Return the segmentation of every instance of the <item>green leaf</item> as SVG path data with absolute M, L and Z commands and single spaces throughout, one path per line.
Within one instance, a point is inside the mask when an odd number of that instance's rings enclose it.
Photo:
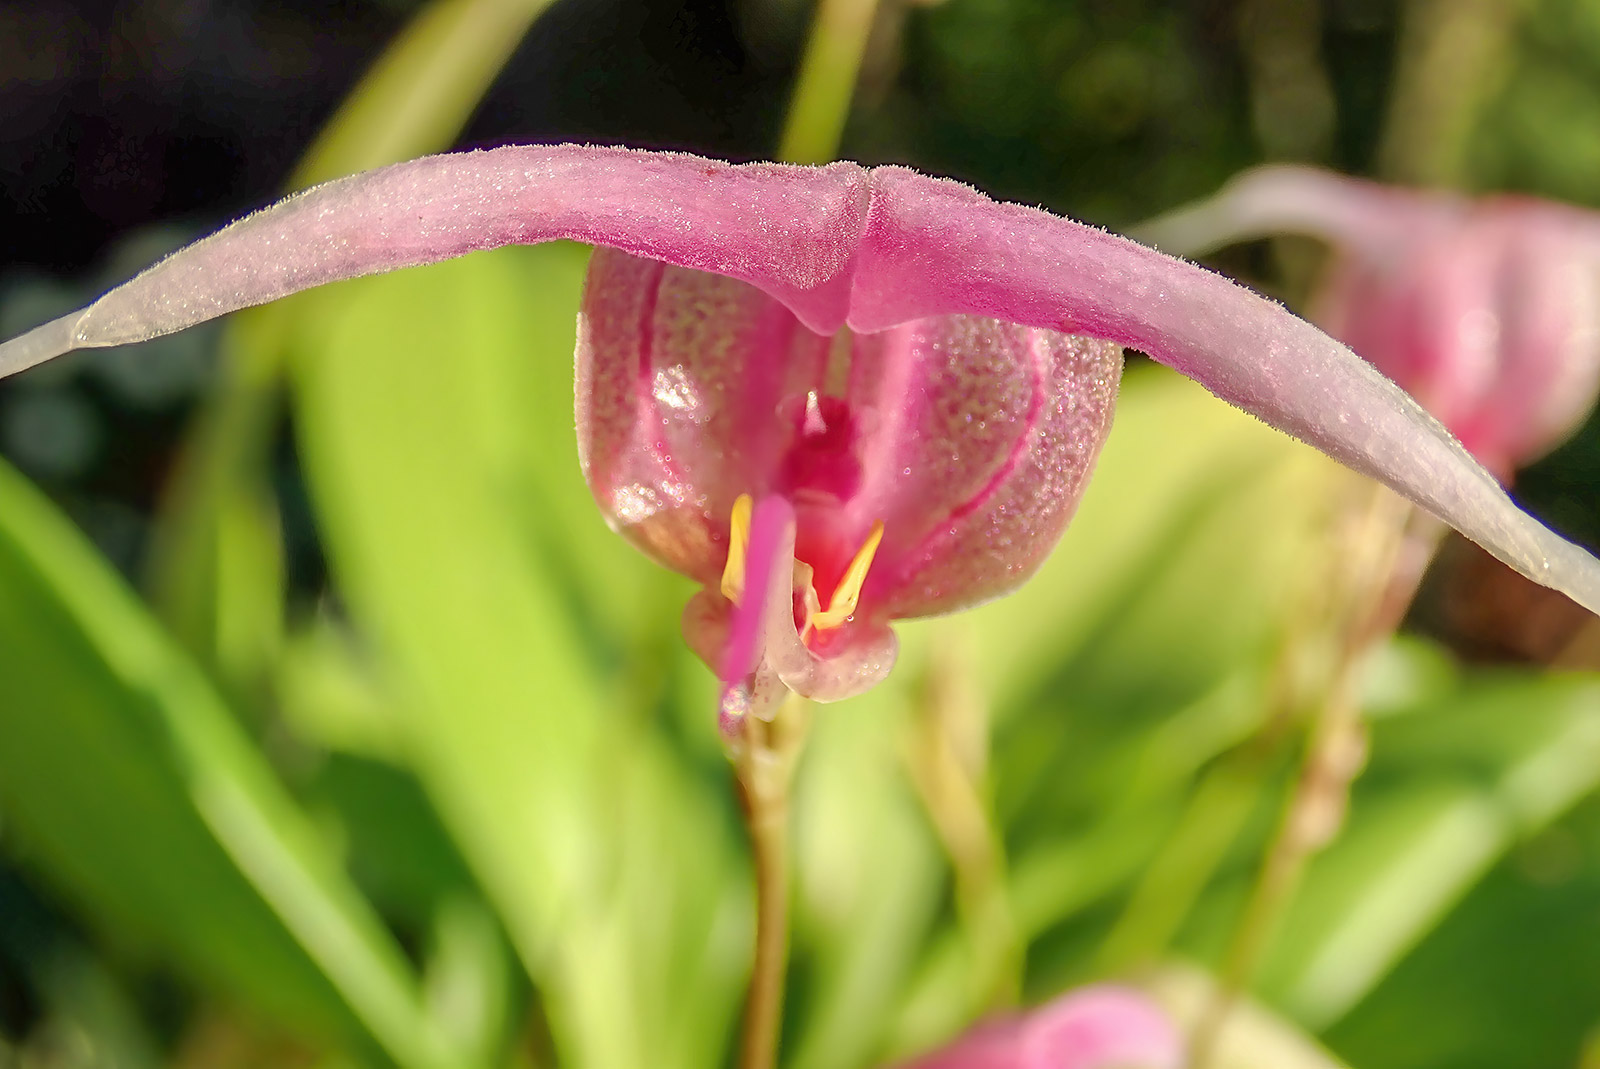
M 1534 676 L 1523 672 L 1477 672 L 1465 674 L 1460 689 L 1408 714 L 1380 720 L 1373 725 L 1373 767 L 1356 785 L 1348 830 L 1314 863 L 1280 934 L 1263 979 L 1263 988 L 1304 1022 L 1322 1028 L 1349 1012 L 1427 933 L 1443 922 L 1464 896 L 1514 845 L 1547 826 L 1600 785 L 1600 680 L 1587 676 Z
M 919 959 L 945 893 L 946 862 L 904 770 L 911 686 L 922 653 L 913 645 L 903 649 L 893 677 L 870 692 L 840 705 L 817 705 L 812 712 L 814 727 L 797 783 L 794 807 L 796 885 L 794 946 L 802 980 L 792 993 L 795 1013 L 787 1063 L 792 1069 L 831 1069 L 874 1064 L 883 1057 L 888 1022 Z M 962 1020 L 936 1023 L 950 1029 Z
M 579 475 L 573 436 L 571 360 L 585 252 L 568 245 L 505 250 L 337 287 L 322 294 L 299 337 L 295 375 L 303 455 L 336 578 L 360 626 L 372 637 L 396 703 L 400 742 L 537 983 L 562 1060 L 595 1069 L 713 1065 L 721 1056 L 748 954 L 748 893 L 741 883 L 728 802 L 673 761 L 664 722 L 641 715 L 671 699 L 683 586 L 608 532 Z
M 1404 1069 L 1445 1065 L 1456 1069 L 1499 1069 L 1506 1066 L 1558 1069 L 1593 1064 L 1579 1056 L 1600 1021 L 1600 957 L 1592 953 L 1600 935 L 1600 808 L 1592 798 L 1567 818 L 1527 840 L 1500 861 L 1381 983 L 1327 1033 L 1328 1042 L 1362 1069 Z
M 324 751 L 356 755 L 397 762 L 401 760 L 401 745 L 394 720 L 394 696 L 384 691 L 380 672 L 360 650 L 347 629 L 321 615 L 287 635 L 277 662 L 273 686 L 282 723 L 296 737 Z
M 6 681 L 0 712 L 0 803 L 23 854 L 117 938 L 170 953 L 190 968 L 304 1029 L 365 1034 L 402 1066 L 439 1066 L 454 1062 L 422 1010 L 415 980 L 380 921 L 327 855 L 313 828 L 197 670 L 150 619 L 116 575 L 67 522 L 11 470 L 0 468 L 0 678 Z
M 291 299 L 231 318 L 223 341 L 221 387 L 201 415 L 156 522 L 149 570 L 158 610 L 188 648 L 233 689 L 252 696 L 273 672 L 283 625 L 284 567 L 276 500 L 267 480 L 271 449 L 279 428 L 282 360 L 302 305 Z M 289 182 L 293 189 L 449 148 L 520 40 L 551 0 L 434 0 L 422 8 L 366 74 L 320 134 Z
M 1285 634 L 1319 576 L 1314 563 L 1326 545 L 1331 500 L 1346 478 L 1323 458 L 1220 402 L 1194 384 L 1160 368 L 1134 368 L 1123 387 L 1114 427 L 1078 515 L 1042 571 L 1015 594 L 974 611 L 962 624 L 978 637 L 975 657 L 997 705 L 994 762 L 997 803 L 1017 875 L 1016 910 L 1030 936 L 1037 936 L 1119 891 L 1146 866 L 1199 771 L 1258 730 L 1272 694 Z M 1249 812 L 1248 796 L 1232 809 Z

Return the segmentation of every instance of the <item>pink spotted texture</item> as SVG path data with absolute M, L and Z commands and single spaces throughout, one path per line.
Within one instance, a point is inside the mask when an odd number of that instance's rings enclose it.
M 1183 1045 L 1177 1030 L 1163 1013 L 1136 990 L 1108 985 L 1080 989 L 1024 1015 L 979 1026 L 944 1049 L 901 1067 L 905 1069 L 1179 1069 L 1184 1063 Z
M 752 550 L 750 570 L 762 595 L 776 568 L 781 590 L 746 616 L 784 687 L 818 699 L 844 698 L 879 680 L 894 658 L 888 620 L 956 610 L 1012 590 L 1041 564 L 1070 518 L 1109 427 L 1122 359 L 1119 345 L 968 315 L 944 315 L 905 322 L 874 333 L 812 331 L 781 301 L 746 282 L 600 248 L 592 257 L 578 325 L 577 416 L 581 460 L 591 489 L 611 525 L 654 559 L 706 585 L 685 619 L 687 638 L 730 683 L 762 672 L 761 663 L 725 653 L 730 642 L 743 652 L 754 641 L 719 590 L 735 498 L 786 501 L 785 551 L 770 559 Z M 877 521 L 885 530 L 856 612 L 844 627 L 799 638 L 792 603 L 814 589 L 824 604 Z M 753 679 L 751 689 L 781 694 Z
M 996 203 L 971 188 L 898 168 L 737 166 L 690 156 L 575 146 L 510 146 L 494 150 L 423 158 L 329 183 L 263 210 L 176 254 L 85 308 L 0 345 L 0 376 L 15 372 L 74 348 L 120 344 L 167 333 L 230 311 L 334 280 L 424 263 L 508 243 L 568 238 L 750 283 L 820 337 L 832 337 L 844 326 L 863 336 L 949 316 L 972 316 L 1135 347 L 1201 382 L 1214 393 L 1408 496 L 1534 579 L 1600 611 L 1600 564 L 1520 511 L 1483 467 L 1404 392 L 1337 341 L 1282 309 L 1215 274 L 1113 235 L 1031 208 Z M 934 591 L 977 582 L 924 563 L 915 581 Z M 760 360 L 788 361 L 782 347 L 764 351 Z M 781 377 L 786 369 L 751 371 Z

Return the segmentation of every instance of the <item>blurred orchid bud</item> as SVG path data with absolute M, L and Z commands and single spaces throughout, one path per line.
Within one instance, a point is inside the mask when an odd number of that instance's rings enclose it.
M 1107 431 L 1122 364 L 1120 345 L 973 316 L 932 316 L 871 333 L 816 333 L 776 300 L 747 283 L 599 248 L 592 257 L 579 321 L 577 399 L 580 454 L 590 486 L 609 524 L 654 560 L 704 584 L 684 615 L 685 638 L 724 682 L 723 718 L 729 728 L 746 711 L 765 716 L 786 690 L 824 702 L 854 695 L 879 681 L 892 666 L 897 646 L 888 621 L 959 610 L 1012 590 L 1039 567 L 1070 520 Z
M 1316 236 L 1335 248 L 1335 261 L 1313 301 L 1313 319 L 1409 391 L 1502 480 L 1570 435 L 1593 406 L 1600 383 L 1600 216 L 1532 198 L 1503 196 L 1474 200 L 1446 193 L 1405 190 L 1304 168 L 1268 167 L 1245 173 L 1209 200 L 1156 221 L 1142 235 L 1164 249 L 1193 255 L 1231 242 L 1283 232 Z
M 1107 985 L 1080 989 L 1021 1016 L 980 1025 L 948 1047 L 901 1067 L 905 1069 L 1177 1069 L 1184 1064 L 1184 1046 L 1175 1025 L 1151 1001 L 1133 989 Z

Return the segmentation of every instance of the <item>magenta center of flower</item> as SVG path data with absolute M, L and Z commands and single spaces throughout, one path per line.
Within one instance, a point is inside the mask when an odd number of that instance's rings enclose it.
M 780 463 L 772 489 L 791 503 L 796 517 L 795 558 L 813 568 L 813 585 L 823 599 L 840 584 L 869 533 L 855 529 L 842 507 L 858 493 L 864 476 L 858 450 L 861 430 L 859 417 L 845 400 L 812 392 L 786 403 L 784 415 L 794 420 L 795 434 Z
M 862 585 L 882 537 L 883 523 L 875 522 L 866 533 L 853 530 L 843 505 L 854 496 L 862 484 L 862 467 L 857 451 L 859 423 L 847 402 L 810 391 L 800 403 L 785 405 L 783 414 L 795 420 L 795 435 L 781 460 L 773 488 L 763 502 L 783 501 L 785 524 L 793 524 L 793 560 L 771 554 L 763 536 L 752 542 L 752 520 L 763 506 L 746 493 L 737 498 L 730 517 L 729 551 L 721 585 L 723 595 L 742 608 L 751 583 L 765 583 L 777 568 L 794 572 L 792 607 L 795 627 L 808 647 L 822 654 L 830 644 L 830 634 L 847 622 L 856 610 Z M 795 562 L 807 568 L 797 572 Z

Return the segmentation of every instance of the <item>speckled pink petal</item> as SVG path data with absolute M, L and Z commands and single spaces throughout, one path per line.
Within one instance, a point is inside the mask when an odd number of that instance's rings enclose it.
M 883 418 L 898 421 L 901 433 L 883 438 L 876 468 L 885 478 L 878 495 L 864 494 L 860 507 L 886 519 L 884 543 L 867 584 L 863 602 L 890 617 L 906 618 L 958 610 L 1013 590 L 1037 569 L 1055 545 L 1076 508 L 1110 424 L 1123 361 L 1117 344 L 972 317 L 949 317 L 895 328 L 907 350 L 923 354 L 915 364 L 916 382 L 904 391 L 899 412 Z
M 1156 1006 L 1134 989 L 1106 985 L 1081 989 L 1020 1017 L 979 1026 L 949 1047 L 907 1065 L 902 1069 L 1180 1069 L 1184 1062 L 1183 1044 L 1175 1027 Z
M 857 527 L 882 519 L 886 530 L 872 574 L 876 585 L 957 509 L 981 494 L 1004 470 L 1036 419 L 1045 385 L 1031 345 L 1035 330 L 980 317 L 950 316 L 911 321 L 874 334 L 857 334 L 847 396 L 857 410 L 870 413 L 871 432 L 861 444 L 863 484 L 849 507 L 857 516 Z
M 861 613 L 879 619 L 951 611 L 1013 589 L 1043 561 L 1069 519 L 1106 431 L 1121 364 L 1119 346 L 967 315 L 921 320 L 878 332 L 825 338 L 807 329 L 780 303 L 746 283 L 602 249 L 591 260 L 579 322 L 577 407 L 580 454 L 589 484 L 612 525 L 660 562 L 711 586 L 717 582 L 726 554 L 728 516 L 738 495 L 800 492 L 802 557 L 818 569 L 818 591 L 830 592 L 876 520 L 886 524 Z M 806 456 L 811 467 L 830 461 L 825 449 L 794 452 L 809 394 L 838 400 L 855 446 L 830 469 L 799 470 L 792 457 Z M 818 498 L 819 483 L 839 492 Z
M 577 352 L 577 421 L 580 459 L 589 485 L 610 524 L 659 562 L 703 583 L 716 583 L 725 558 L 731 506 L 740 494 L 765 495 L 791 433 L 778 413 L 784 399 L 802 399 L 826 356 L 827 340 L 806 329 L 787 307 L 752 286 L 723 276 L 676 267 L 602 247 L 591 258 L 579 318 Z

